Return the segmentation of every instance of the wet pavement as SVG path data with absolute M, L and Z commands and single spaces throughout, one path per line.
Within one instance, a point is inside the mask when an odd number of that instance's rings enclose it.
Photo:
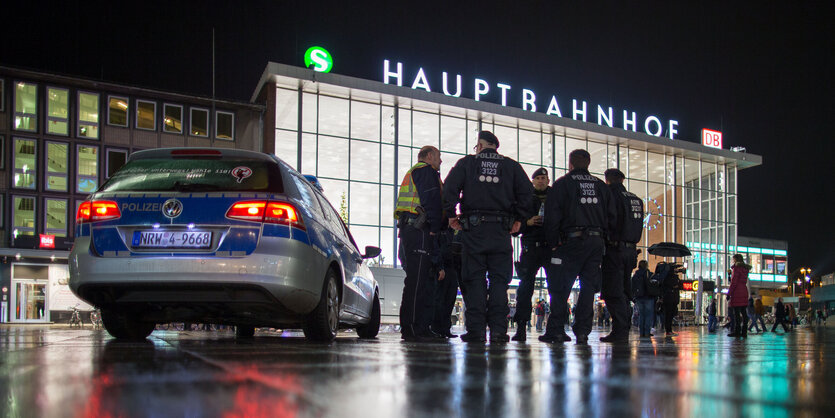
M 151 416 L 303 417 L 334 416 L 380 417 L 471 416 L 589 417 L 642 416 L 756 417 L 835 416 L 835 327 L 804 328 L 787 335 L 750 335 L 746 342 L 718 334 L 708 334 L 703 327 L 681 328 L 677 337 L 639 340 L 635 334 L 628 344 L 616 345 L 596 342 L 601 333 L 592 332 L 589 346 L 542 344 L 531 334 L 527 343 L 471 345 L 457 341 L 430 344 L 402 343 L 397 333 L 383 332 L 377 340 L 361 341 L 353 333 L 343 332 L 333 344 L 309 344 L 297 333 L 258 332 L 252 340 L 236 340 L 231 332 L 197 331 L 156 331 L 143 343 L 114 342 L 105 331 L 52 326 L 0 325 L 0 416 L 42 417 Z

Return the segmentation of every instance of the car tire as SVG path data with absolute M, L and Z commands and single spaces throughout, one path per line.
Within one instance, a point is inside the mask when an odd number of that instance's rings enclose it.
M 240 338 L 249 339 L 254 337 L 255 329 L 256 327 L 252 326 L 239 325 L 235 327 L 235 334 L 236 338 Z
M 381 317 L 381 309 L 380 304 L 379 295 L 376 291 L 372 303 L 372 309 L 370 315 L 370 321 L 363 325 L 359 325 L 356 327 L 356 331 L 359 337 L 363 339 L 373 339 L 378 335 L 380 327 Z
M 115 310 L 106 310 L 102 309 L 101 316 L 103 325 L 107 332 L 116 339 L 121 339 L 135 341 L 140 341 L 146 339 L 154 329 L 156 324 L 152 322 L 144 322 L 136 320 L 126 312 Z
M 337 276 L 333 270 L 329 269 L 325 279 L 319 303 L 310 315 L 309 315 L 303 328 L 304 334 L 309 340 L 320 342 L 330 342 L 335 338 L 338 330 L 339 322 L 339 296 L 337 284 Z

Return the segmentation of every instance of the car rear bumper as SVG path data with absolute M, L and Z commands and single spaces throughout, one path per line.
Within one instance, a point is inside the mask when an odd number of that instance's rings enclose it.
M 152 304 L 158 306 L 181 306 L 222 305 L 238 312 L 249 307 L 269 310 L 270 305 L 275 305 L 276 310 L 288 314 L 304 315 L 312 311 L 319 302 L 325 270 L 322 256 L 304 242 L 282 239 L 268 245 L 260 245 L 259 250 L 245 257 L 195 257 L 150 255 L 123 257 L 103 257 L 95 255 L 90 251 L 90 237 L 78 237 L 69 258 L 70 288 L 76 295 L 97 306 Z

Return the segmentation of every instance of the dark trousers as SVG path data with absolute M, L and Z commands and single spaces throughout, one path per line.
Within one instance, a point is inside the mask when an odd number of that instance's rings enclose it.
M 665 330 L 668 334 L 673 332 L 672 328 L 673 320 L 675 316 L 678 312 L 678 300 L 670 297 L 666 297 L 663 301 L 664 325 Z
M 508 325 L 507 316 L 509 312 L 507 291 L 512 272 L 512 247 L 510 233 L 498 222 L 484 222 L 462 233 L 463 252 L 462 257 L 462 272 L 463 286 L 466 290 L 463 295 L 466 306 L 466 327 L 468 334 L 485 335 L 488 324 L 492 335 L 506 335 Z
M 647 297 L 641 297 L 636 299 L 636 303 L 639 313 L 638 320 L 639 324 L 640 335 L 643 336 L 649 335 L 654 321 L 655 313 L 655 298 Z
M 517 273 L 520 280 L 516 295 L 516 312 L 512 321 L 519 323 L 526 323 L 531 320 L 532 308 L 532 298 L 534 291 L 536 276 L 540 268 L 546 268 L 546 278 L 548 275 L 548 271 L 547 267 L 550 262 L 550 251 L 545 245 L 537 247 L 534 243 L 527 244 L 523 242 L 519 261 L 516 265 L 517 269 Z M 537 322 L 539 329 L 541 326 L 539 320 Z
M 432 263 L 429 255 L 434 245 L 433 240 L 428 231 L 418 230 L 411 226 L 406 226 L 400 229 L 400 234 L 403 250 L 401 254 L 401 262 L 406 272 L 400 310 L 400 317 L 401 333 L 405 335 L 427 335 L 434 311 L 433 299 L 435 287 L 435 278 L 431 277 Z
M 604 250 L 604 240 L 597 236 L 589 236 L 570 239 L 553 251 L 549 266 L 549 281 L 548 285 L 552 308 L 546 327 L 546 335 L 558 335 L 564 333 L 564 327 L 567 320 L 567 300 L 570 294 L 574 282 L 579 274 L 580 280 L 580 290 L 575 308 L 575 320 L 573 328 L 575 336 L 586 336 L 591 332 L 594 313 L 594 295 L 600 290 L 601 280 L 601 266 Z
M 434 299 L 435 304 L 434 315 L 432 326 L 433 331 L 440 333 L 445 333 L 449 332 L 452 325 L 451 317 L 458 293 L 460 274 L 460 257 L 449 253 L 444 253 L 444 267 L 445 275 L 444 279 L 435 283 L 436 285 Z
M 733 334 L 738 336 L 747 335 L 747 329 L 748 325 L 747 306 L 735 306 L 731 307 L 734 317 L 734 326 L 732 329 Z
M 623 335 L 628 334 L 631 325 L 629 303 L 631 292 L 630 276 L 636 257 L 635 248 L 627 248 L 622 245 L 616 246 L 607 246 L 602 265 L 602 285 L 601 296 L 605 301 L 612 320 L 612 334 Z
M 785 317 L 775 317 L 775 322 L 771 330 L 771 332 L 776 332 L 776 329 L 778 325 L 782 325 L 783 328 L 785 332 L 789 332 L 790 330 L 786 322 L 787 322 Z

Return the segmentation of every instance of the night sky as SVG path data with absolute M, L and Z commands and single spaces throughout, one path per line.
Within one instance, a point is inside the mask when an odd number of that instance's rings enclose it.
M 590 119 L 595 119 L 596 104 L 614 107 L 616 115 L 624 109 L 666 120 L 678 119 L 678 140 L 699 142 L 701 128 L 723 131 L 725 149 L 738 145 L 763 158 L 764 165 L 739 172 L 739 235 L 789 241 L 789 268 L 811 267 L 817 275 L 835 270 L 835 223 L 832 219 L 835 188 L 825 177 L 833 167 L 833 46 L 832 13 L 826 2 L 690 2 L 688 7 L 675 2 L 504 2 L 505 6 L 483 1 L 454 5 L 418 1 L 411 7 L 353 2 L 273 1 L 136 2 L 136 7 L 96 1 L 19 2 L 4 5 L 0 65 L 23 68 L 205 96 L 212 94 L 212 27 L 216 33 L 216 97 L 248 102 L 268 60 L 303 67 L 302 56 L 307 47 L 320 44 L 334 55 L 334 73 L 381 81 L 383 59 L 406 63 L 406 84 L 419 66 L 424 68 L 434 91 L 439 91 L 441 71 L 464 77 L 464 97 L 471 97 L 474 76 L 491 82 L 491 95 L 498 81 L 512 85 L 509 106 L 521 107 L 521 88 L 536 91 L 538 111 L 544 111 L 551 94 L 558 96 L 563 115 L 570 117 L 570 98 L 588 101 Z M 497 103 L 497 93 L 485 99 Z

